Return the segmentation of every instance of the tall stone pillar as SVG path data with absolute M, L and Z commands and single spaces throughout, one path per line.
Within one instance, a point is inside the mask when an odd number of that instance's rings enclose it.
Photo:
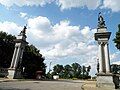
M 113 81 L 113 74 L 110 73 L 110 64 L 109 51 L 108 42 L 111 34 L 112 33 L 107 31 L 107 26 L 106 28 L 105 22 L 100 12 L 98 18 L 98 23 L 97 32 L 95 34 L 95 39 L 98 43 L 99 47 L 99 53 L 98 51 L 99 57 L 99 73 L 97 73 L 97 86 L 100 87 L 110 87 L 114 89 L 115 87 Z
M 15 46 L 15 48 L 12 60 L 10 68 L 13 68 L 14 66 L 15 58 L 17 51 L 18 48 Z
M 103 73 L 103 69 L 102 62 L 103 64 L 102 57 L 102 43 L 98 43 L 99 45 L 99 73 Z
M 106 43 L 104 48 L 105 52 L 105 57 L 106 69 L 106 73 L 110 73 L 110 63 L 109 52 L 108 43 Z
M 21 78 L 22 77 L 22 73 L 21 75 L 22 71 L 20 65 L 22 61 L 22 58 L 25 47 L 28 43 L 27 41 L 26 43 L 26 33 L 25 33 L 27 28 L 26 27 L 25 25 L 24 28 L 20 33 L 15 41 L 16 45 L 15 43 L 15 47 L 12 59 L 11 65 L 9 69 L 8 70 L 8 74 L 9 72 L 8 77 L 9 78 L 13 79 L 16 78 Z

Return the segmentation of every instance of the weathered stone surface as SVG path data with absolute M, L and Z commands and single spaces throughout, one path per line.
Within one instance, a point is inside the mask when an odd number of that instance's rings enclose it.
M 115 86 L 113 82 L 113 76 L 111 75 L 98 75 L 97 78 L 97 84 L 96 82 L 97 87 L 102 88 L 103 87 L 105 87 L 108 88 L 106 87 L 111 88 L 115 89 Z
M 8 78 L 13 79 L 14 77 L 15 69 L 8 69 Z

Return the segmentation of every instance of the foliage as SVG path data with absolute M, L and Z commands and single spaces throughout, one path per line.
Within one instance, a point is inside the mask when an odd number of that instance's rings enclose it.
M 52 79 L 53 78 L 51 73 L 49 71 L 46 75 L 47 80 L 48 79 Z
M 10 35 L 12 34 L 8 34 L 4 32 L 0 32 L 0 67 L 3 68 L 9 68 L 12 58 L 12 55 L 14 50 L 14 46 L 15 44 L 13 40 L 17 37 Z
M 53 69 L 55 73 L 53 74 L 56 74 L 61 73 L 63 69 L 63 65 L 60 65 L 58 64 L 54 66 Z
M 81 66 L 77 63 L 73 63 L 72 66 L 73 71 L 74 75 L 73 77 L 76 78 L 80 78 L 81 71 L 82 73 Z
M 36 71 L 40 71 L 44 72 L 41 74 L 45 75 L 46 67 L 44 63 L 45 58 L 42 57 L 42 53 L 41 55 L 39 51 L 35 46 L 31 45 L 27 45 L 29 46 L 26 46 L 24 51 L 21 66 L 22 69 L 24 66 L 24 71 L 23 73 L 26 79 L 27 78 L 35 78 L 36 74 Z M 13 41 L 17 38 L 16 37 L 11 35 L 12 34 L 8 34 L 4 32 L 0 32 L 0 67 L 3 68 L 9 68 L 11 63 L 12 58 L 14 50 L 15 42 Z
M 120 50 L 120 23 L 118 26 L 118 32 L 117 30 L 116 35 L 115 38 L 113 40 L 115 44 L 116 48 Z
M 63 68 L 63 65 L 60 65 L 58 64 L 53 67 L 53 72 L 50 74 L 55 75 L 56 75 L 56 74 L 60 76 L 60 78 L 68 79 L 71 78 L 84 79 L 90 78 L 89 74 L 91 67 L 90 66 L 86 67 L 84 66 L 80 66 L 80 64 L 76 63 L 74 63 L 70 65 L 65 65 Z
M 72 67 L 69 65 L 65 65 L 64 68 L 63 78 L 68 78 L 66 79 L 71 78 L 72 78 L 73 74 L 72 71 Z
M 114 64 L 112 64 L 111 67 L 111 72 L 114 74 L 120 74 L 120 65 Z
M 23 66 L 25 69 L 23 75 L 24 73 L 25 78 L 35 78 L 36 74 L 36 71 L 42 71 L 43 73 L 43 75 L 45 75 L 46 67 L 44 63 L 44 59 L 45 60 L 42 56 L 38 51 L 37 48 L 36 48 L 32 45 L 28 46 L 27 47 L 26 45 L 25 50 L 23 54 L 22 68 Z

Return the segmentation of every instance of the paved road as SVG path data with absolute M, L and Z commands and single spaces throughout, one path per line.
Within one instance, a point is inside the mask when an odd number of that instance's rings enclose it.
M 83 84 L 83 82 L 78 80 L 77 81 L 67 80 L 64 80 L 60 81 L 19 81 L 5 82 L 0 82 L 0 90 L 82 90 L 81 87 Z

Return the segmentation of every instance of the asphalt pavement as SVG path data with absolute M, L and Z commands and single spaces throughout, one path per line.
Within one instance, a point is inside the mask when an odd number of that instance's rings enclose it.
M 20 80 L 15 80 L 11 81 L 7 80 L 5 81 L 1 81 L 0 84 L 0 90 L 84 90 L 81 88 L 83 84 L 84 83 L 80 80 L 74 80 L 76 81 L 72 80 L 65 80 L 51 81 L 42 81 L 28 80 L 29 81 L 24 80 L 18 81 Z

